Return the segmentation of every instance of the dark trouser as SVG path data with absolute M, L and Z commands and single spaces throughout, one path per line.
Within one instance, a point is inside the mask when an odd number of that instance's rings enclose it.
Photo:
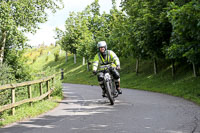
M 119 87 L 120 83 L 119 85 L 120 80 L 120 76 L 119 72 L 115 69 L 114 68 L 111 72 L 112 75 L 115 81 L 116 87 L 116 88 L 120 88 Z M 103 82 L 104 72 L 103 74 L 102 72 L 97 75 L 97 76 L 99 83 L 99 84 L 104 91 L 105 87 Z

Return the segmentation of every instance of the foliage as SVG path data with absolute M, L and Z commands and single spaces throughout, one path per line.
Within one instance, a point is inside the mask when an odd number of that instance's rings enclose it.
M 104 40 L 108 43 L 108 48 L 116 52 L 119 57 L 131 57 L 139 59 L 154 59 L 156 65 L 156 59 L 162 59 L 166 60 L 171 59 L 175 61 L 187 59 L 191 63 L 195 65 L 200 63 L 198 57 L 200 56 L 199 35 L 200 24 L 199 19 L 200 5 L 198 0 L 186 0 L 180 1 L 176 0 L 172 1 L 164 0 L 145 0 L 141 1 L 135 0 L 123 0 L 121 3 L 122 10 L 116 8 L 115 0 L 112 0 L 113 4 L 113 7 L 108 15 L 107 13 L 100 14 L 98 0 L 95 0 L 92 4 L 87 6 L 82 12 L 75 13 L 71 13 L 70 17 L 66 21 L 65 27 L 66 27 L 65 31 L 57 30 L 58 41 L 64 50 L 73 53 L 75 52 L 80 55 L 92 59 L 97 52 L 96 45 L 98 41 Z
M 1 65 L 0 66 L 0 85 L 3 85 L 13 83 L 25 81 L 31 80 L 32 78 L 31 74 L 30 76 L 30 72 L 29 68 L 22 59 L 23 58 L 19 57 L 21 53 L 17 54 L 12 51 L 14 53 L 10 54 L 12 53 L 9 54 L 9 58 L 5 58 L 7 59 L 6 62 L 8 61 L 14 63 L 10 65 L 12 66 L 8 66 L 8 65 L 4 63 Z M 9 90 L 4 90 L 0 91 L 0 105 L 2 105 L 10 103 L 11 99 L 11 91 Z M 23 92 L 24 91 L 26 92 L 27 89 L 23 90 L 16 90 L 16 95 L 20 96 L 22 99 L 25 96 Z M 22 91 L 22 93 L 19 92 Z
M 6 56 L 5 62 L 8 62 L 13 71 L 12 75 L 13 74 L 15 76 L 16 82 L 29 81 L 32 79 L 31 74 L 31 72 L 29 67 L 26 63 L 25 64 L 26 60 L 23 56 L 23 50 L 21 51 L 13 49 L 6 52 L 5 58 Z
M 4 63 L 5 64 L 0 65 L 0 85 L 11 83 L 13 81 L 15 81 L 15 78 L 13 74 L 13 69 L 11 67 Z
M 56 8 L 60 8 L 56 2 L 51 0 L 40 0 L 36 1 L 32 0 L 24 0 L 10 1 L 2 0 L 1 3 L 1 26 L 0 28 L 2 31 L 5 30 L 9 31 L 8 30 L 13 27 L 17 28 L 18 26 L 22 27 L 22 30 L 25 31 L 34 31 L 34 29 L 38 28 L 38 23 L 42 23 L 46 21 L 47 19 L 47 15 L 46 10 L 49 9 L 53 11 L 51 12 L 55 12 L 56 10 Z M 61 0 L 57 0 L 55 1 L 59 1 Z
M 34 33 L 39 28 L 38 25 L 39 23 L 43 23 L 47 21 L 47 9 L 55 13 L 56 9 L 60 9 L 62 5 L 58 5 L 60 3 L 62 4 L 62 0 L 36 0 L 38 1 L 32 0 L 15 0 L 13 1 L 3 0 L 1 1 L 0 2 L 0 64 L 2 64 L 4 60 L 4 54 L 8 54 L 9 50 L 13 48 L 17 50 L 19 49 L 23 49 L 27 44 L 26 45 L 27 38 L 23 34 L 29 32 Z M 10 64 L 10 61 L 6 63 Z
M 132 42 L 131 46 L 130 46 L 133 50 L 135 56 L 139 58 L 146 57 L 147 54 L 149 58 L 163 58 L 162 48 L 166 45 L 169 45 L 169 41 L 171 33 L 171 27 L 166 16 L 166 11 L 162 9 L 167 8 L 167 0 L 162 0 L 150 1 L 144 0 L 146 1 L 139 1 L 133 0 L 131 1 L 124 1 L 123 6 L 124 4 L 123 9 L 127 12 L 129 16 L 128 27 L 129 28 L 131 33 L 130 38 Z
M 101 23 L 98 0 L 96 0 L 90 5 L 92 6 L 87 6 L 85 10 L 83 12 L 73 13 L 75 12 L 70 13 L 70 17 L 66 20 L 65 29 L 67 30 L 63 31 L 62 31 L 57 28 L 56 31 L 57 35 L 56 39 L 60 39 L 56 42 L 60 44 L 65 51 L 70 51 L 70 52 L 75 54 L 77 53 L 87 58 L 87 59 L 92 58 L 96 50 L 96 39 L 98 35 L 97 35 L 99 30 L 100 32 L 100 28 L 98 25 L 102 24 Z
M 15 80 L 15 78 L 13 74 L 13 69 L 6 64 L 5 63 L 1 65 L 0 66 L 0 85 L 2 85 L 14 82 Z M 8 97 L 11 97 L 11 92 L 9 91 L 0 91 L 0 106 L 6 104 L 10 102 L 10 100 L 8 100 Z
M 200 58 L 200 44 L 199 46 L 200 38 L 200 12 L 200 2 L 196 0 L 194 0 L 182 6 L 179 6 L 172 2 L 169 6 L 170 11 L 168 13 L 168 17 L 173 27 L 173 31 L 170 45 L 167 49 L 167 56 L 174 59 L 178 58 L 182 58 L 186 57 L 189 62 L 197 64 L 200 63 L 199 56 Z
M 56 63 L 59 59 L 59 54 L 58 53 L 54 53 L 55 61 Z
M 37 59 L 37 57 L 34 58 L 32 63 L 35 63 Z
M 5 62 L 9 62 L 10 65 L 8 67 L 8 65 L 4 63 L 1 65 L 0 66 L 0 85 L 8 84 L 13 83 L 19 82 L 28 81 L 32 80 L 33 78 L 31 75 L 30 67 L 26 64 L 25 63 L 25 58 L 22 57 L 23 51 L 18 51 L 14 49 L 13 49 L 8 52 L 7 51 L 5 56 L 6 58 Z M 1 99 L 0 105 L 4 105 L 5 104 L 10 103 L 11 99 L 11 94 L 10 90 L 2 90 L 4 91 L 0 91 L 0 95 Z M 25 93 L 27 89 L 19 89 L 21 90 L 16 90 L 16 96 L 17 94 L 20 98 L 24 98 L 25 97 L 24 92 L 25 90 Z
M 41 49 L 40 52 L 40 56 L 43 55 L 43 49 Z
M 46 61 L 50 60 L 49 59 L 48 55 L 45 60 Z

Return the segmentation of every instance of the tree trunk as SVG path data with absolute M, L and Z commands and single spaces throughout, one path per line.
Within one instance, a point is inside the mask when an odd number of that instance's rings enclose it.
M 157 61 L 155 57 L 154 59 L 154 73 L 156 76 L 157 72 Z
M 66 52 L 66 64 L 68 61 L 68 52 Z
M 74 54 L 74 64 L 76 64 L 76 54 Z
M 195 63 L 194 62 L 192 63 L 193 67 L 193 71 L 194 77 L 197 77 L 197 72 Z
M 175 75 L 175 62 L 176 61 L 172 60 L 172 77 L 176 76 Z
M 0 65 L 4 64 L 3 63 L 4 56 L 4 52 L 6 40 L 6 34 L 7 36 L 6 31 L 3 31 L 2 35 L 2 39 L 0 43 Z
M 139 72 L 139 58 L 137 58 L 136 61 L 136 74 L 140 73 Z
M 83 57 L 83 61 L 82 65 L 85 65 L 85 57 Z

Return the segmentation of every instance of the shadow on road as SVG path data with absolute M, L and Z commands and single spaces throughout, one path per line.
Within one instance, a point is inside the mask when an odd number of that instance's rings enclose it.
M 96 124 L 93 122 L 90 123 L 85 126 L 77 127 L 78 126 L 74 126 L 83 119 L 92 115 L 104 114 L 105 115 L 107 114 L 108 116 L 111 115 L 111 112 L 115 111 L 113 106 L 109 105 L 109 104 L 108 100 L 104 99 L 93 99 L 87 100 L 81 99 L 77 99 L 76 96 L 71 95 L 71 98 L 66 98 L 62 101 L 61 101 L 59 106 L 55 109 L 51 111 L 46 114 L 41 116 L 38 118 L 34 118 L 23 122 L 19 122 L 13 125 L 8 126 L 0 129 L 0 133 L 31 133 L 52 132 L 63 132 L 62 129 L 64 130 L 66 129 L 62 128 L 68 126 L 68 130 L 71 132 L 76 132 L 76 130 L 83 130 L 80 128 L 84 128 L 84 130 L 91 131 L 95 131 L 102 130 L 103 128 L 108 126 L 109 125 L 100 124 Z M 66 121 L 66 123 L 64 122 L 62 121 Z M 63 124 L 67 124 L 65 125 L 63 126 Z

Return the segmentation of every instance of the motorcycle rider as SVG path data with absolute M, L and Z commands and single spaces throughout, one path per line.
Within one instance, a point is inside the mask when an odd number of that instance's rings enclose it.
M 112 67 L 114 68 L 111 73 L 112 73 L 113 77 L 115 81 L 116 87 L 118 94 L 122 94 L 122 92 L 120 88 L 120 75 L 118 71 L 119 69 L 120 71 L 120 63 L 119 59 L 116 54 L 112 51 L 111 50 L 107 50 L 107 45 L 105 41 L 100 41 L 99 43 L 98 41 L 97 47 L 99 51 L 94 58 L 93 67 L 93 74 L 95 74 L 96 76 L 97 72 L 98 66 L 111 64 Z M 103 77 L 104 75 L 101 71 L 97 76 L 99 84 L 102 89 L 102 96 L 105 97 L 105 87 L 103 81 Z

